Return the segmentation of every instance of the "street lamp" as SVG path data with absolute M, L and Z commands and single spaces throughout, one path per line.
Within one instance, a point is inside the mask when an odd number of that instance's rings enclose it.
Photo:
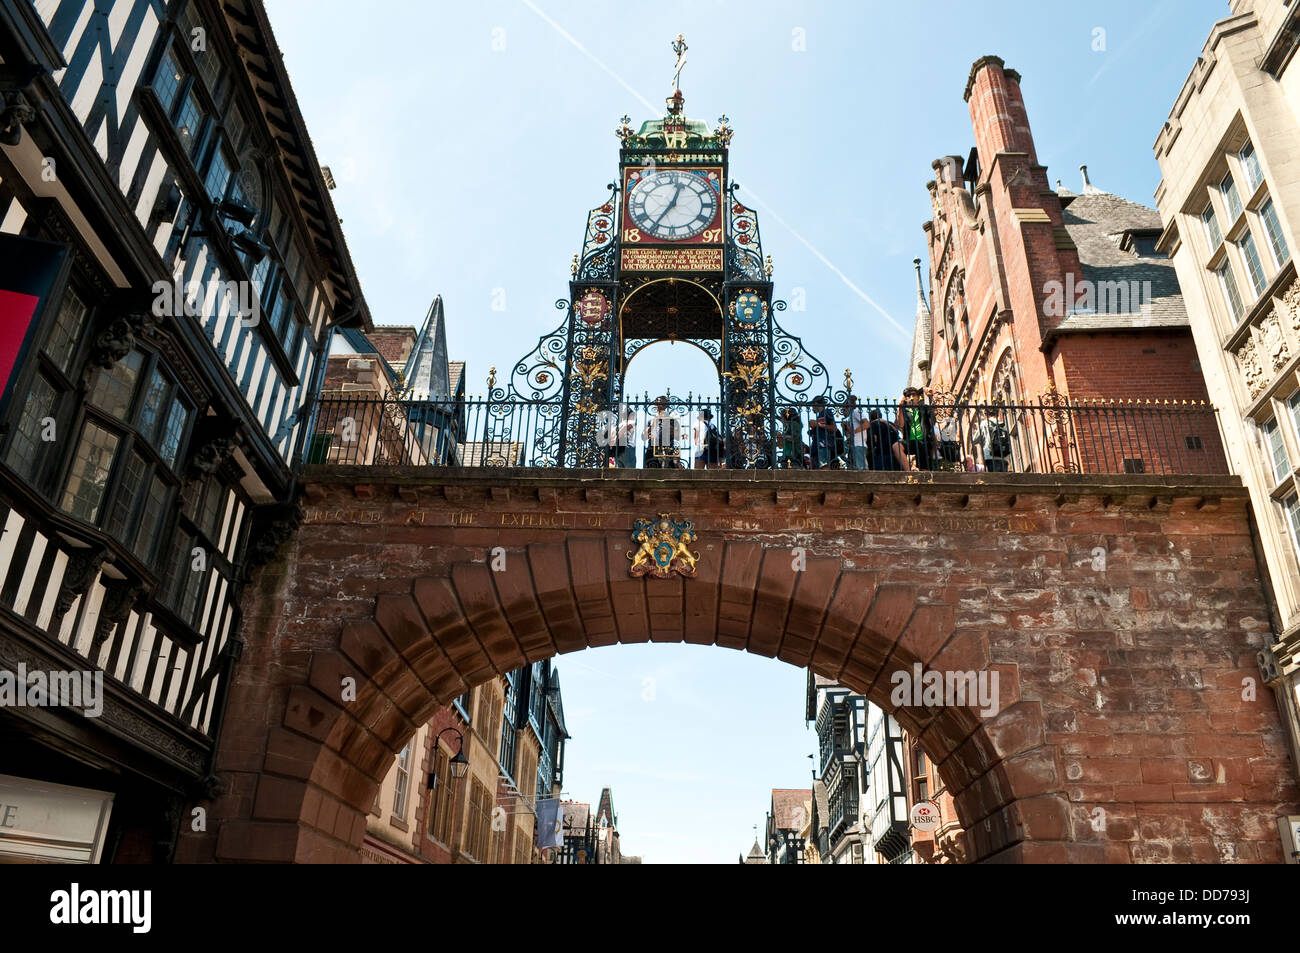
M 458 741 L 458 752 L 449 760 L 449 768 L 452 780 L 461 780 L 467 775 L 470 764 L 463 751 L 463 734 L 457 729 L 453 727 L 448 727 L 440 731 L 433 741 L 432 747 L 435 752 L 443 734 L 450 732 L 456 734 Z M 430 773 L 428 779 L 428 787 L 433 790 L 436 786 L 437 776 L 436 771 Z

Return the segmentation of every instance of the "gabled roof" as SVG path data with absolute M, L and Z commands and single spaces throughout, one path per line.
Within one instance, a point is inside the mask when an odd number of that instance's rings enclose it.
M 323 264 L 336 297 L 335 314 L 348 324 L 370 329 L 371 319 L 324 175 L 292 87 L 262 0 L 225 0 L 219 6 L 226 19 L 259 106 L 273 134 L 275 153 L 294 194 L 291 204 L 301 210 L 312 247 Z
M 606 818 L 611 829 L 615 826 L 615 816 L 612 801 L 612 793 L 610 787 L 604 787 L 601 793 L 596 814 L 598 826 L 602 821 Z
M 584 802 L 562 801 L 560 805 L 563 827 L 566 831 L 571 829 L 576 833 L 579 829 L 586 830 L 590 816 L 590 805 Z
M 803 823 L 797 823 L 801 818 L 797 812 L 803 810 L 805 802 L 809 800 L 809 789 L 773 789 L 771 793 L 771 813 L 774 828 L 798 831 L 808 819 L 803 817 Z
M 1064 227 L 1077 248 L 1084 279 L 1093 283 L 1094 288 L 1111 282 L 1136 283 L 1141 290 L 1149 283 L 1151 297 L 1146 311 L 1132 301 L 1128 312 L 1067 314 L 1050 333 L 1055 334 L 1077 331 L 1100 331 L 1167 327 L 1184 328 L 1190 326 L 1173 264 L 1169 259 L 1138 256 L 1122 247 L 1126 236 L 1134 234 L 1158 234 L 1161 227 L 1159 212 L 1093 187 L 1075 196 L 1063 213 Z

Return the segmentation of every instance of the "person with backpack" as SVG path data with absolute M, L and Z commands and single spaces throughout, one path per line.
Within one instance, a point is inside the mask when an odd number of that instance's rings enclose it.
M 994 407 L 985 407 L 982 412 L 983 418 L 977 428 L 976 435 L 980 445 L 984 464 L 988 472 L 1009 472 L 1009 460 L 1012 455 L 1012 447 L 1008 428 Z
M 836 437 L 843 438 L 835 421 L 833 412 L 828 408 L 826 397 L 819 395 L 812 400 L 812 418 L 809 422 L 811 459 L 813 469 L 827 468 L 837 460 L 836 447 Z
M 720 433 L 712 422 L 712 414 L 710 409 L 704 408 L 699 411 L 696 422 L 693 426 L 692 439 L 694 455 L 694 468 L 716 468 L 722 465 L 724 460 L 725 443 Z
M 930 470 L 935 440 L 935 428 L 933 410 L 929 405 L 923 402 L 923 393 L 919 387 L 907 387 L 903 393 L 903 399 L 899 406 L 896 425 L 904 440 L 905 452 L 915 458 L 917 470 Z
M 867 434 L 868 440 L 870 469 L 877 471 L 904 471 L 910 468 L 904 449 L 902 438 L 894 425 L 883 417 L 879 409 L 873 409 L 869 412 Z

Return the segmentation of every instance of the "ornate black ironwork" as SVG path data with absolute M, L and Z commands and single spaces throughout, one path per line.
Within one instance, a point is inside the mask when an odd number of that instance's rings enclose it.
M 522 453 L 533 466 L 608 467 L 611 453 L 598 440 L 611 412 L 624 400 L 624 375 L 631 359 L 647 345 L 669 339 L 697 346 L 712 358 L 719 376 L 719 428 L 727 438 L 729 467 L 775 468 L 784 409 L 822 397 L 842 405 L 849 391 L 833 389 L 827 367 L 776 321 L 773 313 L 786 309 L 783 301 L 773 299 L 771 259 L 764 259 L 757 213 L 737 199 L 735 183 L 724 192 L 725 240 L 721 274 L 621 273 L 620 185 L 609 183 L 610 198 L 589 212 L 581 253 L 573 257 L 569 297 L 556 302 L 566 319 L 514 366 L 504 387 L 490 386 L 480 433 L 468 434 L 472 444 L 496 450 L 503 465 L 510 465 Z M 619 131 L 624 165 L 638 161 L 631 153 L 668 148 L 661 131 L 634 136 L 625 116 Z M 686 145 L 702 154 L 688 159 L 723 162 L 731 134 L 724 117 L 713 137 L 693 135 Z M 533 430 L 523 435 L 515 430 L 524 416 Z
M 612 281 L 616 279 L 618 269 L 617 238 L 617 227 L 619 208 L 619 189 L 616 183 L 609 183 L 607 187 L 611 193 L 609 200 L 589 213 L 587 229 L 575 277 L 581 280 Z
M 727 248 L 727 264 L 733 280 L 744 280 L 763 281 L 765 277 L 757 217 L 754 211 L 740 203 L 734 194 L 740 188 L 734 182 L 729 190 L 728 212 L 730 217 L 729 240 Z

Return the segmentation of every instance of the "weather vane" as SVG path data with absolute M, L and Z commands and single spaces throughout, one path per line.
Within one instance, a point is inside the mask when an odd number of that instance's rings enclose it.
M 686 62 L 686 52 L 688 48 L 684 40 L 684 36 L 680 33 L 672 45 L 673 50 L 677 55 L 673 84 L 674 91 L 680 90 L 680 77 L 681 71 Z

